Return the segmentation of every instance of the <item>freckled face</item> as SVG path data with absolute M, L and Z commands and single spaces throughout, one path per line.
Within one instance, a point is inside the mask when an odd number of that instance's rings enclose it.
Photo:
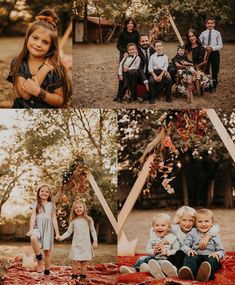
M 179 221 L 179 223 L 180 227 L 183 232 L 189 232 L 191 230 L 195 223 L 195 218 L 193 216 L 186 212 L 184 212 L 184 213 L 181 217 Z
M 48 29 L 41 26 L 40 26 L 28 37 L 27 47 L 30 54 L 35 57 L 43 57 L 46 55 L 50 48 L 51 42 L 51 37 L 50 32 Z
M 153 226 L 153 228 L 155 232 L 158 237 L 163 237 L 168 234 L 168 233 L 170 229 L 170 225 L 166 220 L 162 218 L 158 218 L 155 222 Z

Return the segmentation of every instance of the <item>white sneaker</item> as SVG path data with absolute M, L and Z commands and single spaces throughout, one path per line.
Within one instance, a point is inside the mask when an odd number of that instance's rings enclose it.
M 149 271 L 148 266 L 148 264 L 146 263 L 142 263 L 139 268 L 140 270 L 140 272 L 148 272 Z
M 175 266 L 174 267 L 172 263 L 167 260 L 163 261 L 162 260 L 161 266 L 162 272 L 168 277 L 178 277 L 177 268 Z
M 124 266 L 120 266 L 120 273 L 136 273 L 136 269 L 132 267 Z
M 166 277 L 163 273 L 160 266 L 156 260 L 152 259 L 148 262 L 148 267 L 149 271 L 156 280 L 157 278 L 157 280 L 166 278 Z

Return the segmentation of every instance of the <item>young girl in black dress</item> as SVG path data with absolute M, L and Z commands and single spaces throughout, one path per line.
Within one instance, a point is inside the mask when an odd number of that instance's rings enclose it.
M 66 70 L 60 59 L 58 45 L 58 38 L 57 25 L 58 19 L 55 13 L 51 10 L 46 9 L 39 13 L 34 22 L 30 26 L 27 31 L 23 47 L 20 53 L 12 62 L 8 80 L 13 83 L 14 92 L 17 96 L 14 102 L 13 108 L 57 108 L 66 106 L 67 101 L 71 95 L 71 83 Z

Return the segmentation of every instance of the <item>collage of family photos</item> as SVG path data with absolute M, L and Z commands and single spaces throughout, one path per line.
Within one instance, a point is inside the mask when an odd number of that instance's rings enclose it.
M 235 285 L 235 131 L 235 32 L 235 6 L 232 0 L 199 1 L 155 0 L 83 0 L 65 1 L 2 0 L 0 10 L 0 284 L 7 285 L 144 285 Z

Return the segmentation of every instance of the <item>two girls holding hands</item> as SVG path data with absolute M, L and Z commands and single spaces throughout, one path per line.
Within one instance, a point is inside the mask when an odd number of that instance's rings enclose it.
M 56 235 L 57 240 L 61 241 L 67 238 L 73 234 L 72 246 L 69 257 L 73 261 L 72 270 L 72 279 L 78 279 L 78 272 L 80 272 L 79 279 L 80 284 L 86 284 L 87 261 L 91 260 L 94 256 L 93 248 L 97 248 L 97 236 L 92 218 L 87 215 L 87 209 L 85 203 L 80 200 L 74 202 L 71 211 L 69 229 L 60 237 L 58 227 L 56 216 L 56 210 L 52 200 L 52 195 L 51 191 L 47 185 L 42 185 L 37 192 L 37 200 L 32 207 L 32 213 L 30 221 L 30 231 L 25 235 L 30 236 L 31 244 L 36 256 L 37 264 L 37 272 L 41 273 L 44 269 L 44 275 L 50 275 L 50 255 L 54 242 L 54 230 Z M 44 250 L 44 267 L 43 264 L 43 256 L 40 250 Z M 92 245 L 90 235 L 92 236 L 93 243 Z

